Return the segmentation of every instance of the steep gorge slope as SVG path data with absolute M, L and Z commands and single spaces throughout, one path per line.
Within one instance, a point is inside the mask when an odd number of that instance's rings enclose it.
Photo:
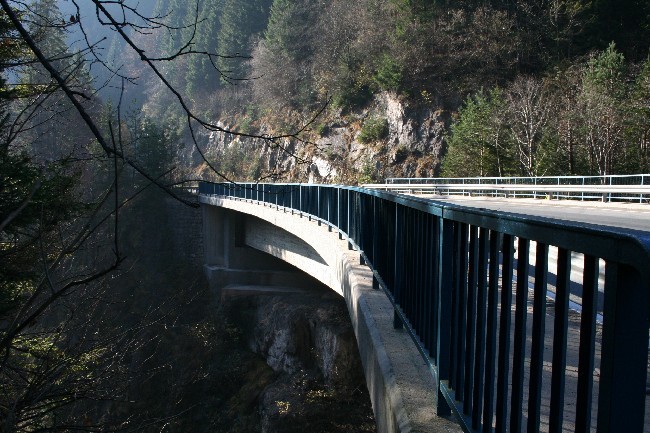
M 257 138 L 249 138 L 221 132 L 213 132 L 202 137 L 208 156 L 220 161 L 226 172 L 242 180 L 246 178 L 251 180 L 273 173 L 277 174 L 277 180 L 356 184 L 378 181 L 386 177 L 407 177 L 418 176 L 431 177 L 439 173 L 441 157 L 444 151 L 444 134 L 449 121 L 449 114 L 443 110 L 434 110 L 427 106 L 418 106 L 390 92 L 381 92 L 367 108 L 345 114 L 338 110 L 325 113 L 314 121 L 314 125 L 305 136 L 307 141 L 286 137 L 275 147 Z M 272 135 L 279 133 L 273 128 L 277 119 L 256 120 L 249 128 L 251 133 Z M 238 129 L 243 119 L 235 117 L 227 122 L 221 121 L 221 125 L 228 129 Z M 200 159 L 196 153 L 192 159 L 200 164 Z M 209 177 L 209 169 L 202 174 Z
M 650 5 L 642 0 L 560 1 L 541 3 L 535 0 L 442 2 L 391 0 L 360 0 L 356 2 L 312 2 L 308 0 L 203 0 L 196 3 L 177 0 L 158 0 L 152 10 L 166 27 L 133 34 L 134 41 L 150 56 L 174 56 L 188 46 L 193 50 L 160 64 L 163 75 L 178 93 L 171 92 L 149 70 L 138 66 L 139 56 L 114 40 L 108 50 L 129 75 L 140 77 L 138 86 L 127 85 L 125 100 L 136 100 L 134 108 L 185 141 L 173 164 L 181 168 L 176 179 L 199 177 L 222 181 L 216 170 L 231 180 L 267 179 L 358 183 L 394 176 L 437 176 L 449 142 L 455 160 L 445 175 L 520 175 L 601 174 L 645 171 L 650 161 L 647 140 L 647 103 L 650 93 L 648 51 L 650 44 Z M 196 118 L 229 131 L 224 133 L 188 121 L 187 113 L 179 106 L 178 95 Z M 527 131 L 519 114 L 531 111 L 536 130 Z M 611 141 L 592 139 L 608 128 L 617 132 Z M 477 163 L 477 152 L 500 160 Z M 613 154 L 600 162 L 601 152 Z

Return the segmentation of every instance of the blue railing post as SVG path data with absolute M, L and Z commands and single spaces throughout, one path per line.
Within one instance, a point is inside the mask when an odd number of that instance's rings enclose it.
M 403 247 L 403 217 L 400 212 L 400 206 L 395 206 L 394 245 L 393 255 L 394 277 L 391 290 L 396 304 L 400 304 L 403 279 Z M 393 326 L 397 329 L 401 329 L 403 325 L 396 311 L 395 313 Z
M 337 205 L 336 222 L 337 230 L 339 239 L 342 240 L 343 238 L 343 217 L 345 206 L 345 202 L 344 197 L 345 189 L 342 187 L 338 187 L 336 194 Z
M 570 286 L 571 254 L 565 249 L 559 247 L 557 257 L 555 301 L 555 314 L 553 330 L 554 334 L 553 359 L 553 365 L 551 383 L 549 424 L 549 433 L 561 433 L 563 428 L 565 392 L 565 376 L 567 356 L 568 329 L 569 325 L 568 318 Z
M 537 242 L 536 249 L 535 276 L 533 302 L 532 337 L 530 359 L 529 395 L 528 408 L 528 423 L 527 421 L 528 432 L 540 432 L 540 426 L 542 391 L 543 364 L 544 354 L 544 342 L 546 319 L 546 305 L 548 265 L 547 261 L 548 253 L 548 245 Z
M 378 198 L 373 196 L 371 198 L 373 218 L 372 221 L 372 242 L 371 255 L 370 259 L 375 267 L 378 265 L 377 260 L 379 249 L 379 236 L 381 232 L 379 221 L 379 213 Z
M 599 433 L 612 432 L 643 432 L 646 394 L 646 376 L 648 349 L 648 318 L 649 288 L 644 284 L 638 271 L 626 265 L 608 263 L 606 270 L 606 286 L 604 303 L 600 385 L 599 391 L 597 428 Z
M 440 217 L 439 221 L 441 238 L 438 243 L 439 249 L 438 255 L 439 259 L 438 280 L 436 285 L 438 293 L 438 332 L 436 356 L 436 361 L 438 369 L 438 384 L 437 411 L 438 416 L 445 416 L 452 413 L 442 388 L 450 378 L 451 334 L 452 319 L 451 315 L 452 295 L 452 283 L 453 255 L 454 222 Z
M 346 215 L 345 226 L 345 230 L 348 235 L 348 239 L 349 238 L 351 229 L 350 228 L 350 212 L 351 204 L 350 195 L 351 193 L 349 189 L 346 189 L 346 196 L 345 200 L 346 206 Z
M 331 214 L 333 205 L 331 199 L 332 193 L 332 189 L 330 188 L 325 188 L 323 191 L 323 201 L 324 199 L 323 206 L 326 206 L 325 207 L 323 211 L 324 212 L 323 219 L 329 223 L 331 222 L 330 219 Z

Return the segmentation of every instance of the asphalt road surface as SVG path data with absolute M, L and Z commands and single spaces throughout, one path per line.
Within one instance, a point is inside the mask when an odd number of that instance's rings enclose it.
M 591 201 L 563 200 L 546 200 L 493 198 L 458 196 L 418 195 L 437 201 L 442 201 L 470 207 L 481 208 L 523 215 L 538 216 L 563 220 L 616 227 L 650 232 L 650 204 L 630 203 L 607 203 Z

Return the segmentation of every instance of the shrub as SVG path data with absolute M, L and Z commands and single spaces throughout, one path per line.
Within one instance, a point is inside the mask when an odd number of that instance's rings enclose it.
M 377 168 L 377 163 L 372 161 L 371 159 L 367 159 L 362 165 L 361 170 L 359 174 L 357 184 L 366 184 L 377 183 L 379 180 L 379 174 Z
M 323 123 L 320 123 L 316 125 L 314 129 L 317 134 L 321 137 L 322 137 L 328 134 L 330 130 L 330 128 L 327 124 Z
M 402 68 L 400 64 L 395 59 L 389 55 L 385 54 L 381 59 L 376 72 L 373 78 L 375 82 L 381 89 L 386 90 L 398 91 L 401 87 L 403 75 Z
M 334 94 L 332 98 L 332 103 L 334 107 L 338 107 L 345 111 L 365 106 L 371 99 L 373 95 L 372 91 L 369 86 L 362 83 L 358 83 L 351 81 L 341 86 Z
M 387 119 L 383 118 L 378 118 L 370 117 L 363 125 L 361 131 L 358 138 L 361 143 L 368 143 L 381 140 L 387 137 L 389 132 L 389 128 Z

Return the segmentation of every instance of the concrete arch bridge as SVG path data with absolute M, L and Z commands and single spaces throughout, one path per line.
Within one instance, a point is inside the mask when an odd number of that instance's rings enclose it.
M 289 184 L 200 184 L 199 192 L 203 210 L 206 269 L 214 281 L 290 285 L 297 277 L 284 263 L 292 265 L 344 296 L 354 327 L 379 432 L 435 431 L 534 432 L 638 432 L 649 431 L 646 420 L 646 375 L 648 367 L 648 321 L 650 309 L 650 231 L 585 224 L 477 208 L 385 192 L 345 186 Z M 582 271 L 579 281 L 571 274 L 578 260 Z M 599 289 L 599 275 L 605 275 Z

